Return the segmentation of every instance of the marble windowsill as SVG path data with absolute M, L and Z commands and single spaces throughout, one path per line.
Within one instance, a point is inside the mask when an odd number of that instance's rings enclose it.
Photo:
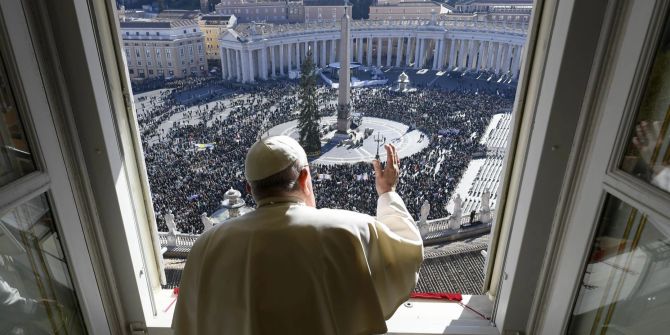
M 422 334 L 468 334 L 499 335 L 497 329 L 490 322 L 479 315 L 453 302 L 418 299 L 410 299 L 405 305 L 401 306 L 387 323 L 390 335 L 411 334 L 415 335 Z M 174 297 L 171 290 L 156 290 L 155 295 L 158 314 L 155 318 L 148 320 L 147 325 L 150 335 L 165 335 L 172 334 L 170 326 L 174 309 Z M 463 295 L 462 303 L 486 316 L 491 315 L 493 304 L 485 295 Z

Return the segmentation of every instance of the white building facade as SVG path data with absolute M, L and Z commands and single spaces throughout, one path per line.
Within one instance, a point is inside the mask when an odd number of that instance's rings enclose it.
M 443 15 L 448 13 L 451 11 L 442 3 L 425 0 L 414 0 L 410 1 L 398 0 L 379 0 L 376 4 L 370 6 L 369 15 L 369 20 L 427 20 L 431 19 L 433 15 Z
M 351 60 L 367 66 L 441 70 L 463 69 L 485 70 L 501 74 L 507 74 L 514 78 L 518 77 L 528 25 L 524 22 L 494 22 L 478 20 L 474 20 L 402 21 L 352 21 L 352 41 Z M 292 70 L 298 70 L 307 50 L 311 47 L 313 60 L 318 67 L 325 67 L 330 63 L 339 61 L 338 54 L 340 27 L 339 23 L 305 23 L 307 24 L 263 26 L 259 29 L 253 25 L 242 25 L 223 34 L 220 40 L 220 49 L 223 79 L 246 83 L 287 75 Z
M 162 78 L 180 78 L 192 75 L 200 76 L 207 74 L 207 65 L 205 51 L 205 36 L 195 20 L 172 20 L 168 21 L 146 20 L 138 20 L 134 21 L 121 21 L 120 25 L 124 51 L 129 73 L 131 79 Z
M 215 11 L 220 15 L 235 15 L 239 22 L 253 22 L 251 21 L 278 23 L 295 23 L 304 21 L 304 10 L 302 0 L 223 0 L 215 6 Z

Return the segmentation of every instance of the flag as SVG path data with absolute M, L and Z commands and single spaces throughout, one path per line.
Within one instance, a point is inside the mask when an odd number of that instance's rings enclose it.
M 213 150 L 215 143 L 194 143 L 195 150 L 198 151 L 203 151 L 209 149 L 209 150 Z

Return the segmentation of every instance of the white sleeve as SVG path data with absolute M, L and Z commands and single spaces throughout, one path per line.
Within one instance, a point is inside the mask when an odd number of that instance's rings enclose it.
M 412 218 L 399 195 L 394 192 L 389 192 L 379 196 L 376 220 L 370 230 L 370 235 L 368 259 L 370 269 L 378 299 L 386 319 L 390 318 L 398 307 L 409 298 L 409 295 L 414 288 L 418 279 L 419 269 L 423 259 L 423 242 Z
M 17 318 L 22 319 L 35 313 L 38 304 L 36 300 L 22 297 L 17 289 L 13 288 L 6 282 L 0 278 L 0 310 L 4 312 L 5 316 L 9 318 Z
M 418 229 L 411 215 L 408 211 L 403 201 L 396 192 L 388 192 L 379 196 L 377 204 L 377 220 L 381 222 L 394 233 L 405 239 L 422 243 L 422 239 Z

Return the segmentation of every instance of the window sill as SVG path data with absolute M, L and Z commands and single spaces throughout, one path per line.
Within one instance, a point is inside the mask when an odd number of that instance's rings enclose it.
M 454 302 L 436 301 L 429 301 L 421 299 L 410 299 L 408 304 L 403 304 L 387 322 L 388 330 L 388 335 L 413 334 L 456 334 L 499 335 L 497 328 L 488 320 Z M 175 297 L 170 290 L 155 290 L 155 296 L 158 315 L 147 320 L 148 333 L 152 335 L 169 335 L 174 334 L 170 328 L 174 306 Z M 469 295 L 463 295 L 463 304 L 485 315 L 491 315 L 492 303 L 486 296 L 480 295 L 475 296 Z

